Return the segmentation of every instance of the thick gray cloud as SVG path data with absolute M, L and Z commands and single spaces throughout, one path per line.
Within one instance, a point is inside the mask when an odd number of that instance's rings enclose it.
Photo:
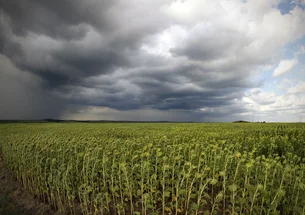
M 209 117 L 229 120 L 252 111 L 243 98 L 248 90 L 259 88 L 265 83 L 259 76 L 265 68 L 274 65 L 282 56 L 280 47 L 305 35 L 304 31 L 298 30 L 304 19 L 303 10 L 297 7 L 288 15 L 281 14 L 273 5 L 277 2 L 266 3 L 259 1 L 258 5 L 250 1 L 246 3 L 236 0 L 229 2 L 221 0 L 213 2 L 194 0 L 183 1 L 159 0 L 152 1 L 130 0 L 117 1 L 73 0 L 54 1 L 44 0 L 14 0 L 0 2 L 0 41 L 1 65 L 14 64 L 21 77 L 29 77 L 27 82 L 21 84 L 13 78 L 6 65 L 1 83 L 6 83 L 6 90 L 1 92 L 3 109 L 0 118 L 9 112 L 13 117 L 14 113 L 21 117 L 30 118 L 44 116 L 40 110 L 46 109 L 45 115 L 64 118 L 69 117 L 80 118 L 77 113 L 90 118 L 99 114 L 104 117 L 108 114 L 117 115 L 117 119 L 140 118 L 134 117 L 137 113 L 144 119 L 151 119 L 154 113 L 160 121 L 169 113 L 169 119 L 194 120 Z M 17 109 L 13 109 L 14 103 L 7 96 L 10 92 L 17 95 L 20 91 L 23 98 L 28 96 L 35 99 L 19 99 L 21 104 L 30 108 L 21 115 L 20 105 L 16 105 Z M 289 35 L 277 26 L 269 28 L 280 20 L 284 27 L 291 25 Z M 272 102 L 260 101 L 264 105 L 272 105 Z M 11 88 L 7 88 L 7 83 L 12 83 Z M 35 88 L 30 84 L 35 82 Z M 30 111 L 32 105 L 34 111 Z
M 57 118 L 61 116 L 62 110 L 64 110 L 66 106 L 65 102 L 60 99 L 53 96 L 47 91 L 42 90 L 43 81 L 37 76 L 35 76 L 30 73 L 25 71 L 21 71 L 13 65 L 11 63 L 7 57 L 0 55 L 0 63 L 1 67 L 0 78 L 0 119 L 34 119 L 53 118 Z
M 85 24 L 89 24 L 95 26 L 101 30 L 114 28 L 113 23 L 109 16 L 107 16 L 108 11 L 117 1 L 104 1 L 106 0 L 98 1 L 65 0 L 58 2 L 59 1 L 37 0 L 14 0 L 12 1 L 1 1 L 1 8 L 7 17 L 13 33 L 24 37 L 29 32 L 34 32 L 38 34 L 43 34 L 48 35 L 54 38 L 77 39 L 84 37 L 86 33 L 87 29 Z
M 57 87 L 68 83 L 77 84 L 84 78 L 110 72 L 119 67 L 130 67 L 131 59 L 137 52 L 145 35 L 149 34 L 162 27 L 162 25 L 157 24 L 158 14 L 153 15 L 154 18 L 146 18 L 145 21 L 137 20 L 139 16 L 148 15 L 154 13 L 148 11 L 153 4 L 148 4 L 143 8 L 133 11 L 134 5 L 124 2 L 119 4 L 115 1 L 74 1 L 66 0 L 59 3 L 55 1 L 4 1 L 1 7 L 1 27 L 3 31 L 1 34 L 1 47 L 2 53 L 9 57 L 18 67 L 30 71 L 46 80 L 50 87 Z M 136 25 L 131 24 L 136 21 Z

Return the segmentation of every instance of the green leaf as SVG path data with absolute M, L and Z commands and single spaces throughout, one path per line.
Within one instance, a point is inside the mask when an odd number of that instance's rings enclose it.
M 164 193 L 164 197 L 169 197 L 170 196 L 170 192 L 166 191 Z
M 143 196 L 145 198 L 149 198 L 150 195 L 148 193 L 144 193 Z
M 245 184 L 245 187 L 250 191 L 255 192 L 256 188 L 256 187 L 250 184 Z
M 232 192 L 234 191 L 234 192 L 238 189 L 238 185 L 234 184 L 229 186 L 228 185 L 228 189 Z
M 244 198 L 238 198 L 238 203 L 243 204 L 244 204 L 248 201 Z
M 182 190 L 179 190 L 178 194 L 179 192 L 179 195 L 185 195 L 186 194 L 186 190 L 184 189 L 180 189 Z
M 137 195 L 140 196 L 141 196 L 142 193 L 140 189 L 137 190 Z
M 263 197 L 267 197 L 269 194 L 266 190 L 262 190 L 260 191 Z
M 211 200 L 212 199 L 210 195 L 208 193 L 204 193 L 204 195 L 203 196 L 208 199 Z
M 286 190 L 280 189 L 278 192 L 279 197 L 281 197 L 285 196 L 286 192 L 284 191 Z
M 198 210 L 199 209 L 199 205 L 195 204 L 197 203 L 192 203 L 191 205 L 191 209 L 194 210 Z
M 207 203 L 207 201 L 203 199 L 202 198 L 201 203 L 202 205 L 206 205 Z
M 217 202 L 222 200 L 223 196 L 223 192 L 222 191 L 218 193 L 216 197 L 216 200 Z
M 150 204 L 148 204 L 147 207 L 149 209 L 154 209 L 154 206 Z
M 302 208 L 298 206 L 296 206 L 295 208 L 294 206 L 294 211 L 298 213 L 296 214 L 302 215 L 303 213 L 303 208 Z
M 211 185 L 215 185 L 218 181 L 218 180 L 214 178 L 214 180 L 213 178 L 210 182 Z
M 207 209 L 204 213 L 204 215 L 210 215 L 210 211 L 208 210 Z

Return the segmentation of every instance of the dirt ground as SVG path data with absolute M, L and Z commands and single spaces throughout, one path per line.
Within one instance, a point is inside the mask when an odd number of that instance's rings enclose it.
M 14 178 L 8 171 L 5 167 L 3 161 L 0 156 L 0 214 L 3 215 L 59 215 L 59 213 L 53 210 L 50 205 L 47 204 L 34 197 L 28 193 L 26 191 Z

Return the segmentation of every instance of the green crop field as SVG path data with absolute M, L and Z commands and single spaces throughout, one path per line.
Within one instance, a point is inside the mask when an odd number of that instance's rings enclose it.
M 79 210 L 84 214 L 148 214 L 282 214 L 305 214 L 305 124 L 215 123 L 49 123 L 15 124 L 0 124 L 0 155 L 4 161 L 5 165 L 30 193 L 51 204 L 60 211 L 65 211 L 68 207 L 68 212 L 72 214 Z

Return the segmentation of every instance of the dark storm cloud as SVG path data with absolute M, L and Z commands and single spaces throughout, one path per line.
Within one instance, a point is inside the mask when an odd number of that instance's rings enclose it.
M 40 0 L 15 0 L 11 1 L 1 1 L 1 9 L 8 17 L 9 23 L 12 28 L 13 33 L 24 37 L 29 32 L 34 32 L 38 34 L 43 34 L 58 38 L 71 39 L 78 39 L 84 36 L 87 30 L 85 24 L 87 23 L 101 29 L 108 29 L 113 27 L 113 24 L 107 15 L 106 17 L 107 11 L 117 1 L 105 1 L 107 0 L 98 1 L 63 0 L 59 2 L 58 1 Z
M 214 27 L 209 25 L 200 25 L 195 22 L 189 26 L 176 27 L 188 36 L 180 36 L 170 32 L 178 22 L 170 18 L 164 10 L 172 5 L 172 1 L 159 0 L 145 2 L 134 0 L 126 1 L 64 0 L 60 1 L 40 0 L 14 0 L 1 2 L 0 14 L 1 19 L 0 46 L 0 53 L 6 56 L 13 64 L 19 68 L 19 72 L 29 74 L 32 80 L 25 83 L 20 91 L 29 92 L 36 92 L 31 97 L 37 97 L 37 103 L 50 104 L 41 95 L 46 95 L 47 100 L 51 102 L 55 110 L 63 109 L 70 105 L 77 107 L 90 106 L 107 107 L 129 113 L 128 111 L 148 109 L 151 115 L 153 111 L 161 111 L 176 110 L 195 119 L 202 113 L 213 116 L 217 111 L 221 117 L 229 114 L 221 108 L 227 108 L 233 114 L 247 111 L 234 101 L 243 97 L 244 90 L 260 86 L 261 82 L 252 80 L 252 76 L 257 66 L 262 65 L 269 59 L 269 55 L 260 55 L 259 51 L 252 53 L 248 48 L 253 42 L 249 36 L 225 24 Z M 40 83 L 33 90 L 27 91 L 26 86 L 35 81 Z M 167 41 L 167 34 L 171 34 L 172 40 Z M 60 111 L 55 111 L 55 115 L 59 116 Z
M 33 0 L 17 1 L 5 1 L 1 7 L 0 11 L 1 15 L 1 28 L 5 30 L 0 34 L 1 53 L 9 57 L 17 66 L 23 70 L 27 70 L 41 77 L 46 81 L 46 86 L 53 88 L 67 84 L 81 84 L 84 78 L 112 72 L 119 67 L 130 67 L 132 57 L 136 55 L 143 38 L 148 34 L 152 33 L 162 25 L 155 25 L 156 18 L 148 18 L 144 21 L 139 20 L 135 15 L 144 15 L 150 6 L 142 11 L 141 9 L 135 14 L 128 12 L 124 13 L 125 9 L 133 6 L 126 3 L 116 4 L 118 1 L 76 1 L 64 0 L 59 4 L 54 1 L 37 1 Z M 37 41 L 37 47 L 33 48 L 27 44 L 29 40 L 34 41 L 39 35 L 43 35 L 46 41 Z M 51 44 L 41 44 L 48 48 L 39 48 L 40 43 L 49 43 Z M 137 25 L 133 26 L 129 21 L 137 21 Z M 133 64 L 139 64 L 135 60 Z
M 79 86 L 75 87 L 70 85 L 65 98 L 72 100 L 77 104 L 87 104 L 95 106 L 105 106 L 116 109 L 123 110 L 127 110 L 143 108 L 150 108 L 162 110 L 167 110 L 171 109 L 180 110 L 196 110 L 205 107 L 219 107 L 231 104 L 234 99 L 242 96 L 247 82 L 250 87 L 252 83 L 244 77 L 236 78 L 228 77 L 219 79 L 211 77 L 211 73 L 201 71 L 201 78 L 193 77 L 189 70 L 194 69 L 194 65 L 190 67 L 181 65 L 176 68 L 171 67 L 167 67 L 155 69 L 140 69 L 136 71 L 121 70 L 113 74 L 107 74 L 91 79 L 87 80 L 83 87 Z
M 0 55 L 0 63 L 1 67 L 0 78 L 0 119 L 36 119 L 53 118 L 57 118 L 61 117 L 62 110 L 66 108 L 66 103 L 62 100 L 51 95 L 48 91 L 44 91 L 41 87 L 42 82 L 40 78 L 29 73 L 24 71 L 21 71 L 13 65 L 11 63 L 9 59 L 2 55 Z
M 63 49 L 48 55 L 53 59 L 54 64 L 48 63 L 36 65 L 32 65 L 27 63 L 24 65 L 18 64 L 24 69 L 30 71 L 36 75 L 40 76 L 44 80 L 46 81 L 46 86 L 52 88 L 60 87 L 69 84 L 78 85 L 78 84 L 82 85 L 83 79 L 89 77 L 112 72 L 116 68 L 121 66 L 125 66 L 129 64 L 129 60 L 125 57 L 124 52 L 121 53 L 110 50 L 104 50 L 84 52 L 75 48 L 68 47 L 67 49 Z

